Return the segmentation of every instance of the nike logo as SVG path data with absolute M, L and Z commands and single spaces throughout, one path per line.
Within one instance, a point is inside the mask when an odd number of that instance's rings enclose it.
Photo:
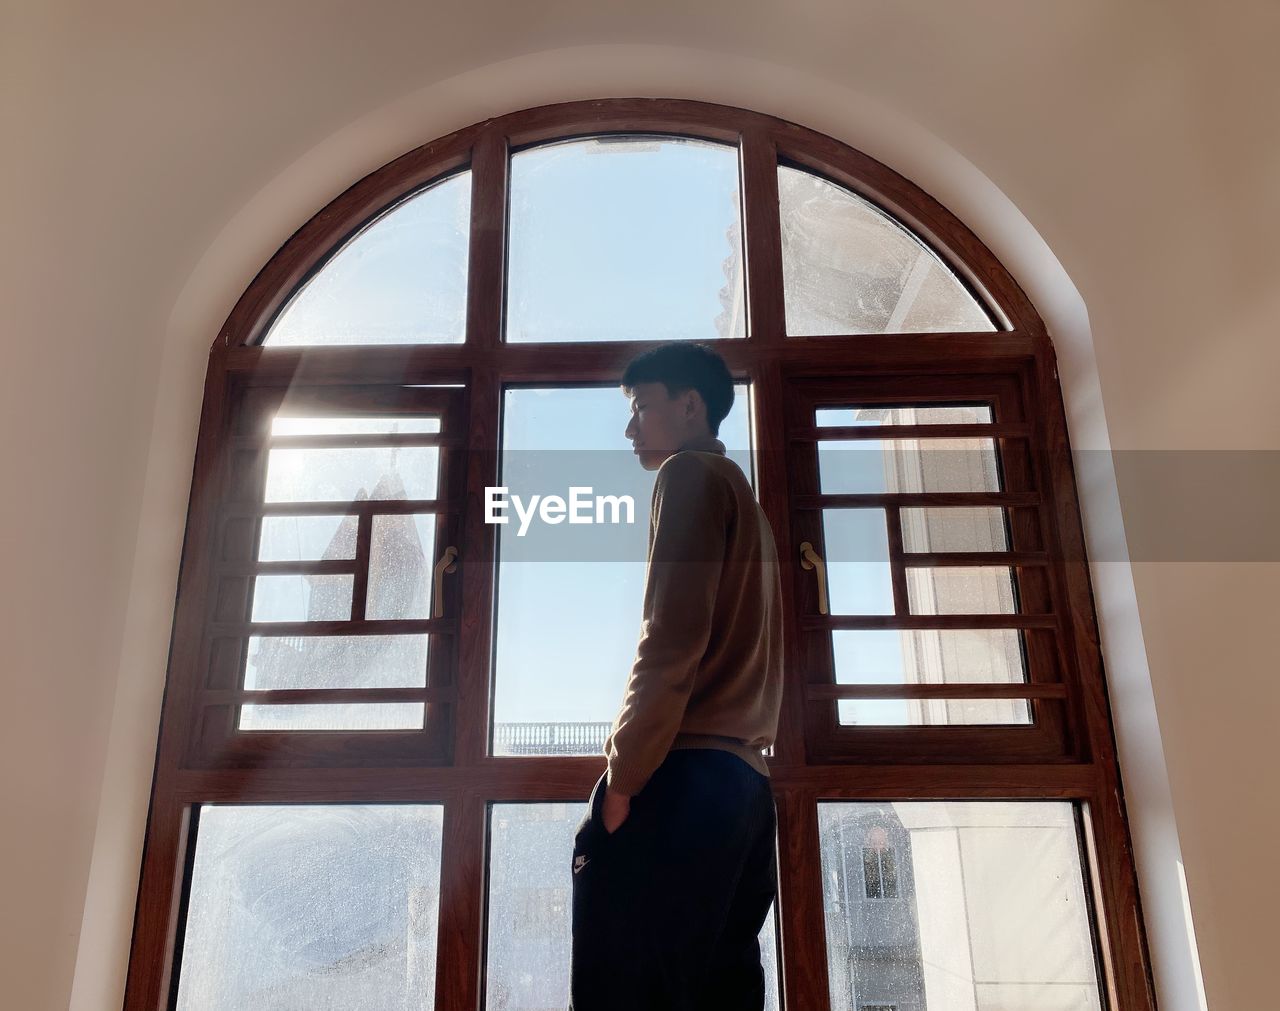
M 579 855 L 574 858 L 573 871 L 575 874 L 581 871 L 588 863 L 588 858 L 584 855 Z

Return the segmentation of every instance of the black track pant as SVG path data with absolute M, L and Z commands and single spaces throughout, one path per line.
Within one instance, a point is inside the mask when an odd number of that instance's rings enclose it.
M 710 749 L 673 750 L 631 802 L 629 818 L 611 835 L 604 827 L 601 813 L 606 784 L 603 775 L 592 790 L 588 812 L 576 831 L 573 854 L 572 941 L 570 1011 L 756 1011 L 764 1007 L 764 981 L 757 937 L 776 894 L 776 809 L 770 780 L 732 753 Z

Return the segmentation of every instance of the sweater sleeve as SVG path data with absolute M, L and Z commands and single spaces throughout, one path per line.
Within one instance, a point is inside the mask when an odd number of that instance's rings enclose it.
M 640 636 L 622 707 L 605 748 L 608 757 L 607 786 L 628 797 L 640 791 L 667 754 L 682 721 L 700 663 L 710 639 L 713 611 L 725 556 L 731 499 L 723 478 L 693 453 L 676 453 L 661 465 L 655 483 Z

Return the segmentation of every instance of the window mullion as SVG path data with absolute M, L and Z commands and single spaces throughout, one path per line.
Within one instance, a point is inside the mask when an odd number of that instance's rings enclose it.
M 782 257 L 777 172 L 777 153 L 773 138 L 762 128 L 751 128 L 743 132 L 741 143 L 741 174 L 743 193 L 742 203 L 744 226 L 743 244 L 746 264 L 749 339 L 755 344 L 781 344 L 785 333 Z
M 467 300 L 467 346 L 474 349 L 487 350 L 495 348 L 500 342 L 503 313 L 509 162 L 506 137 L 495 129 L 488 129 L 478 138 L 472 153 L 472 191 Z

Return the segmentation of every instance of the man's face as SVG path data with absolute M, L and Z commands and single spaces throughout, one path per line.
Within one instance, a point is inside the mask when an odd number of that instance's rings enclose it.
M 671 398 L 662 382 L 637 383 L 630 391 L 631 416 L 625 432 L 626 438 L 632 442 L 636 454 L 643 468 L 650 471 L 657 470 L 668 457 L 678 450 L 691 433 L 691 416 L 696 414 L 695 395 L 691 390 Z

